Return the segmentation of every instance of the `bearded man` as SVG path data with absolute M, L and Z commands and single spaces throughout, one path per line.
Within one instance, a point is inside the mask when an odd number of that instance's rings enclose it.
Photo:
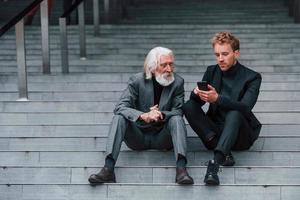
M 116 106 L 114 111 L 114 115 L 108 135 L 105 164 L 99 173 L 90 175 L 89 182 L 93 185 L 112 182 L 116 182 L 114 170 L 121 146 L 123 140 L 128 147 L 134 150 L 144 150 L 148 149 L 169 150 L 173 148 L 176 160 L 176 173 L 175 182 L 179 184 L 193 184 L 194 182 L 187 172 L 186 167 L 187 162 L 186 155 L 186 137 L 187 133 L 184 121 L 182 117 L 182 106 L 184 102 L 184 81 L 181 77 L 174 73 L 174 53 L 169 49 L 161 47 L 154 47 L 148 54 L 145 60 L 144 67 L 144 72 L 133 75 L 129 80 L 128 85 Z

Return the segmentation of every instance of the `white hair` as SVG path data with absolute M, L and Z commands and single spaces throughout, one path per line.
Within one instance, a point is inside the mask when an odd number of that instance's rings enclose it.
M 145 59 L 144 66 L 144 70 L 146 77 L 146 79 L 150 79 L 152 78 L 152 74 L 160 64 L 160 57 L 162 56 L 166 56 L 170 55 L 174 57 L 173 51 L 169 49 L 164 47 L 156 47 L 152 49 L 151 49 L 147 55 Z

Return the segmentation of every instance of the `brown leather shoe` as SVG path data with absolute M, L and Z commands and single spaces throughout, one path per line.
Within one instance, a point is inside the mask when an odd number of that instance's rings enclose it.
M 182 184 L 187 185 L 194 184 L 194 181 L 192 177 L 190 176 L 189 175 L 186 169 L 187 168 L 176 168 L 176 177 L 175 182 L 178 184 Z
M 92 186 L 93 185 L 94 185 L 106 183 L 115 183 L 116 181 L 115 174 L 113 170 L 109 168 L 105 167 L 103 167 L 100 172 L 96 174 L 92 174 L 89 178 L 88 180 Z

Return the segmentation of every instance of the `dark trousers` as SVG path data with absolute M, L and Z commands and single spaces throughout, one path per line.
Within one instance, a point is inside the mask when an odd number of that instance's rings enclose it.
M 145 150 L 150 149 L 165 150 L 169 150 L 174 148 L 174 153 L 177 161 L 179 155 L 186 157 L 186 128 L 182 116 L 173 116 L 160 128 L 162 128 L 159 132 L 153 131 L 152 132 L 148 130 L 147 133 L 136 126 L 136 123 L 131 122 L 126 119 L 120 115 L 115 115 L 113 118 L 108 136 L 107 142 L 106 155 L 112 157 L 116 162 L 120 151 L 122 142 L 124 141 L 128 147 L 134 150 Z
M 238 111 L 233 110 L 226 113 L 225 119 L 223 123 L 217 123 L 208 116 L 205 113 L 202 109 L 201 105 L 195 101 L 189 100 L 184 104 L 183 109 L 185 116 L 189 123 L 191 127 L 200 138 L 204 144 L 208 149 L 222 152 L 224 154 L 228 154 L 232 150 L 242 150 L 249 149 L 251 145 L 251 141 L 250 136 L 252 134 L 252 130 L 244 116 Z M 212 132 L 216 133 L 216 137 L 208 143 L 206 135 Z

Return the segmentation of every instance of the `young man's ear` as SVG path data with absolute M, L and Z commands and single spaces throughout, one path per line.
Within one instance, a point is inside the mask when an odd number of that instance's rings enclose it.
M 234 51 L 235 57 L 235 58 L 239 58 L 240 56 L 240 50 L 236 50 Z

